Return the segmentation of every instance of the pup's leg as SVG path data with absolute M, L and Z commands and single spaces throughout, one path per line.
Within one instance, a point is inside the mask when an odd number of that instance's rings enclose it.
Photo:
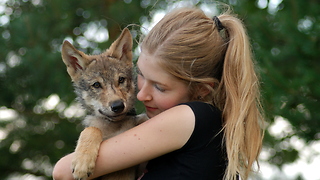
M 86 127 L 81 133 L 75 150 L 75 154 L 74 158 L 72 162 L 73 178 L 78 179 L 84 180 L 92 174 L 95 166 L 95 164 L 97 157 L 99 148 L 102 141 L 102 134 L 101 130 L 95 127 Z

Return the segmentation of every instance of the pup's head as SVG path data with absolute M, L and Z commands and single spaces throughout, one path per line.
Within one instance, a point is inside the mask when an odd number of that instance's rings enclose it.
M 129 30 L 125 28 L 119 38 L 103 53 L 99 55 L 88 55 L 76 49 L 67 41 L 64 42 L 62 48 L 62 57 L 63 61 L 67 67 L 67 70 L 73 82 L 78 99 L 80 102 L 92 115 L 106 118 L 112 121 L 121 120 L 129 111 L 133 109 L 135 96 L 135 91 L 134 82 L 132 74 L 132 70 L 133 66 L 132 61 L 132 38 Z

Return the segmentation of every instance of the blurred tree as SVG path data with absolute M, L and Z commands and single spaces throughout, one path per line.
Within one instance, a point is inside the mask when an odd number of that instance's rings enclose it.
M 235 6 L 235 11 L 243 17 L 248 28 L 249 34 L 252 40 L 256 58 L 259 64 L 263 83 L 262 86 L 266 114 L 271 123 L 280 119 L 284 118 L 289 121 L 290 130 L 281 132 L 281 134 L 275 134 L 271 131 L 266 131 L 265 147 L 270 153 L 270 163 L 280 166 L 286 163 L 294 162 L 299 156 L 299 151 L 302 147 L 297 148 L 291 143 L 301 139 L 307 146 L 320 139 L 320 113 L 319 109 L 320 91 L 319 84 L 316 80 L 320 74 L 320 64 L 319 60 L 320 44 L 320 2 L 315 0 L 279 1 L 269 1 L 265 0 L 249 1 L 241 1 L 242 6 Z
M 135 24 L 139 25 L 150 20 L 155 11 L 177 6 L 180 1 L 138 0 L 94 0 L 90 1 L 80 0 L 2 0 L 0 4 L 0 141 L 0 152 L 2 156 L 0 163 L 0 179 L 7 179 L 11 177 L 38 177 L 42 179 L 50 179 L 52 168 L 55 162 L 64 155 L 73 151 L 75 143 L 82 128 L 80 121 L 84 113 L 79 109 L 74 101 L 75 96 L 65 66 L 61 60 L 60 49 L 63 40 L 66 39 L 73 42 L 76 47 L 87 53 L 98 53 L 107 48 L 118 35 L 123 28 L 130 24 Z M 320 93 L 320 89 L 316 79 L 320 71 L 319 55 L 320 47 L 320 5 L 317 0 L 276 1 L 260 0 L 224 0 L 234 7 L 234 11 L 244 20 L 251 38 L 255 55 L 259 65 L 263 82 L 262 87 L 266 114 L 271 124 L 280 117 L 287 119 L 292 126 L 292 130 L 284 132 L 280 135 L 276 135 L 270 131 L 266 131 L 265 147 L 270 153 L 270 162 L 279 166 L 289 162 L 295 161 L 300 151 L 288 143 L 294 139 L 301 139 L 307 144 L 320 139 L 319 113 L 318 108 Z M 139 40 L 140 26 L 131 26 L 131 30 L 135 38 Z M 212 3 L 205 1 L 185 1 L 181 4 L 189 3 L 198 5 L 209 4 L 212 9 Z
M 50 179 L 53 164 L 60 158 L 73 150 L 80 131 L 82 127 L 79 120 L 83 112 L 75 110 L 74 95 L 71 81 L 66 72 L 66 68 L 61 59 L 60 47 L 64 39 L 68 39 L 84 51 L 90 53 L 97 53 L 107 48 L 110 44 L 119 34 L 123 28 L 129 24 L 141 24 L 139 20 L 141 16 L 147 15 L 148 10 L 140 5 L 140 1 L 132 1 L 108 0 L 98 1 L 76 0 L 6 0 L 0 2 L 0 47 L 0 111 L 0 151 L 2 158 L 0 162 L 0 179 L 16 176 L 32 175 L 41 177 L 45 179 Z M 4 116 L 11 111 L 11 118 L 5 120 Z

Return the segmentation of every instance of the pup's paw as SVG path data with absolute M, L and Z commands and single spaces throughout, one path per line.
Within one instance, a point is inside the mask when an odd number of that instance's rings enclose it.
M 96 157 L 94 157 L 87 155 L 84 155 L 80 156 L 75 156 L 77 157 L 73 159 L 72 164 L 72 171 L 74 179 L 79 180 L 85 180 L 90 176 L 94 173 L 93 172 L 95 165 Z

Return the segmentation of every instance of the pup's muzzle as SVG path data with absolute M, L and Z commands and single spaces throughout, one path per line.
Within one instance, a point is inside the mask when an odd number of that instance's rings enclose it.
M 113 102 L 112 101 L 110 108 L 111 106 L 111 110 L 116 113 L 118 114 L 122 112 L 123 112 L 123 111 L 125 107 L 125 106 L 122 100 L 118 100 Z

